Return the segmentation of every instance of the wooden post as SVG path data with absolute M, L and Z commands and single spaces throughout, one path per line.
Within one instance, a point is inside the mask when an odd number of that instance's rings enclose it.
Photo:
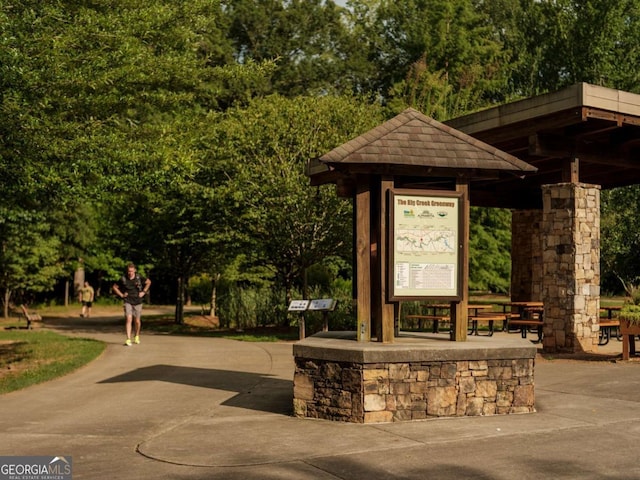
M 371 224 L 371 194 L 369 180 L 362 179 L 358 182 L 355 203 L 355 252 L 356 274 L 356 289 L 357 341 L 370 341 L 371 331 Z
M 299 319 L 299 339 L 301 340 L 305 339 L 306 335 L 305 328 L 305 318 L 303 313 L 301 313 Z
M 462 193 L 461 203 L 462 202 L 461 214 L 462 218 L 460 224 L 459 240 L 461 244 L 459 261 L 462 267 L 460 270 L 462 276 L 461 287 L 462 300 L 459 302 L 451 302 L 451 316 L 453 341 L 458 341 L 462 342 L 467 340 L 468 319 L 468 280 L 469 270 L 468 266 L 470 209 L 469 190 L 469 181 L 466 179 L 458 179 L 456 185 L 456 191 Z
M 388 198 L 388 191 L 394 187 L 393 177 L 387 176 L 381 179 L 378 198 L 378 216 L 379 226 L 377 234 L 378 246 L 377 270 L 379 289 L 375 294 L 379 296 L 380 310 L 380 327 L 377 331 L 377 337 L 379 342 L 386 343 L 392 343 L 394 339 L 394 304 L 388 302 L 387 287 L 388 247 L 387 243 L 389 227 L 387 223 L 388 215 L 388 210 L 387 206 Z
M 563 162 L 561 175 L 563 183 L 570 183 L 574 184 L 579 182 L 579 158 L 573 157 Z

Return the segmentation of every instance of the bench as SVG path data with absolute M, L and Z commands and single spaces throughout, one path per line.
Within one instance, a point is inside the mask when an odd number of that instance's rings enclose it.
M 486 336 L 492 336 L 494 332 L 494 322 L 499 321 L 503 322 L 503 326 L 507 322 L 509 315 L 504 313 L 502 314 L 488 312 L 486 313 L 482 313 L 468 317 L 471 323 L 471 327 L 468 333 L 470 335 L 480 335 L 478 329 L 478 323 L 482 322 L 484 323 L 488 323 L 489 332 Z
M 508 324 L 508 330 L 510 331 L 512 326 L 520 328 L 516 329 L 521 332 L 522 338 L 527 338 L 527 333 L 530 327 L 535 327 L 538 336 L 538 340 L 533 343 L 538 343 L 542 342 L 543 334 L 543 327 L 542 329 L 544 323 L 542 319 L 529 319 L 515 318 L 511 318 L 507 320 Z
M 599 323 L 600 331 L 598 345 L 602 346 L 607 344 L 612 336 L 612 329 L 617 329 L 616 338 L 622 341 L 619 328 L 620 324 L 619 320 L 615 319 L 600 319 Z
M 32 329 L 32 323 L 37 322 L 42 322 L 42 317 L 38 313 L 34 312 L 29 312 L 26 306 L 23 303 L 21 306 L 21 312 L 20 317 L 25 319 L 27 325 L 27 329 Z
M 439 333 L 439 322 L 449 322 L 451 317 L 444 315 L 422 315 L 412 314 L 410 315 L 406 315 L 405 319 L 410 320 L 417 320 L 419 323 L 419 328 L 422 329 L 424 320 L 433 322 L 432 333 Z

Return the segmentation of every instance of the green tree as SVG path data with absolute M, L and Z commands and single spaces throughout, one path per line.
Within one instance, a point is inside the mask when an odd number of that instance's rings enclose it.
M 300 283 L 306 269 L 328 256 L 339 255 L 350 257 L 351 241 L 351 206 L 349 201 L 337 197 L 332 187 L 311 187 L 304 168 L 308 160 L 324 153 L 378 124 L 381 119 L 378 109 L 348 98 L 334 97 L 302 97 L 287 99 L 277 96 L 271 96 L 264 99 L 256 100 L 247 108 L 230 110 L 219 127 L 220 137 L 218 143 L 232 160 L 229 164 L 235 169 L 230 177 L 235 209 L 232 215 L 237 221 L 235 229 L 244 233 L 245 249 L 253 254 L 253 263 L 273 267 L 279 282 L 285 289 L 288 303 L 292 288 L 296 282 Z
M 469 290 L 489 291 L 503 293 L 508 293 L 510 288 L 510 282 L 511 264 L 510 260 L 511 238 L 511 215 L 510 211 L 503 209 L 472 207 L 470 214 L 469 269 Z
M 493 101 L 502 100 L 508 72 L 505 53 L 484 15 L 468 0 L 411 0 L 400 2 L 381 0 L 377 2 L 365 1 L 351 1 L 355 13 L 365 27 L 369 40 L 363 48 L 368 48 L 368 57 L 378 71 L 376 90 L 390 102 L 394 111 L 399 111 L 409 105 L 436 119 L 443 120 L 486 105 Z
M 629 293 L 640 284 L 640 224 L 637 213 L 640 202 L 640 186 L 634 186 L 614 189 L 602 192 L 601 201 L 601 263 L 602 279 L 601 283 L 604 290 L 614 293 L 622 291 Z
M 556 90 L 578 82 L 585 82 L 637 92 L 639 75 L 636 66 L 640 59 L 640 2 L 636 0 L 623 0 L 614 2 L 606 0 L 566 0 L 548 1 L 526 0 L 497 0 L 489 2 L 478 2 L 479 8 L 486 12 L 496 36 L 503 42 L 505 52 L 509 54 L 511 72 L 508 96 L 525 97 Z
M 59 252 L 60 240 L 52 233 L 52 229 L 43 215 L 21 209 L 11 210 L 0 208 L 0 288 L 2 292 L 3 310 L 4 318 L 8 317 L 10 305 L 16 294 L 22 294 L 24 302 L 26 293 L 40 292 L 51 288 L 56 280 L 63 272 L 62 264 L 59 260 Z
M 290 97 L 298 95 L 337 93 L 351 93 L 356 87 L 357 80 L 354 76 L 354 64 L 349 58 L 361 47 L 355 43 L 343 20 L 346 10 L 338 7 L 332 1 L 316 0 L 234 0 L 225 2 L 225 11 L 230 23 L 229 38 L 233 40 L 236 60 L 241 63 L 251 60 L 259 63 L 275 60 L 279 66 L 272 78 L 271 91 Z
M 184 119 L 201 119 L 210 109 L 226 108 L 226 100 L 246 94 L 245 77 L 216 68 L 232 59 L 220 4 L 206 0 L 171 2 L 118 0 L 107 5 L 76 0 L 67 3 L 19 1 L 4 5 L 2 31 L 2 99 L 0 125 L 2 137 L 0 169 L 12 175 L 0 179 L 8 194 L 13 193 L 28 208 L 49 211 L 55 216 L 54 226 L 65 241 L 65 259 L 82 258 L 109 277 L 119 269 L 106 263 L 132 258 L 141 263 L 152 263 L 158 249 L 149 248 L 153 237 L 142 237 L 140 225 L 143 208 L 168 185 L 178 192 L 192 179 L 197 161 L 188 142 L 182 147 Z M 77 204 L 101 214 L 99 239 L 84 227 L 98 228 L 89 222 L 77 224 Z

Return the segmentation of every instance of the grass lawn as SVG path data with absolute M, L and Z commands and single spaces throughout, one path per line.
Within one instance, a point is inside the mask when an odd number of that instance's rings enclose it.
M 235 329 L 221 329 L 213 326 L 210 320 L 206 317 L 199 315 L 192 315 L 186 314 L 184 320 L 184 324 L 179 325 L 174 322 L 173 316 L 165 316 L 143 317 L 143 330 L 175 335 L 187 335 L 224 338 L 241 341 L 260 342 L 294 341 L 299 339 L 299 334 L 298 327 L 287 327 L 269 326 L 248 328 L 243 330 Z
M 0 394 L 6 393 L 59 377 L 71 372 L 97 358 L 105 350 L 105 344 L 96 340 L 66 337 L 50 331 L 36 330 L 5 329 L 0 331 Z

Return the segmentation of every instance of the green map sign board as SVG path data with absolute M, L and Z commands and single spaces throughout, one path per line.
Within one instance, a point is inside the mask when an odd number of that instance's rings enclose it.
M 462 227 L 461 222 L 462 194 L 456 192 L 434 191 L 421 191 L 391 190 L 389 201 L 390 211 L 389 232 L 389 280 L 388 284 L 390 301 L 417 300 L 428 298 L 456 301 L 461 300 L 461 235 Z

